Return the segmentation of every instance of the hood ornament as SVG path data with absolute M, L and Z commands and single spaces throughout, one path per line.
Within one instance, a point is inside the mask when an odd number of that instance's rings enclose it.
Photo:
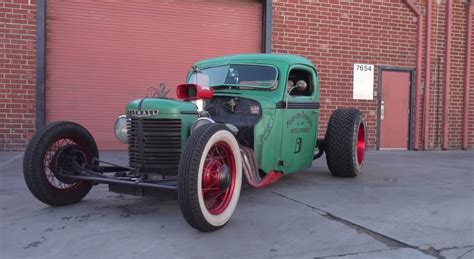
M 235 107 L 237 106 L 238 102 L 238 98 L 231 98 L 228 102 L 224 102 L 224 104 L 228 106 L 232 112 L 235 112 Z
M 146 97 L 154 98 L 158 98 L 169 99 L 168 96 L 167 96 L 170 91 L 167 87 L 165 83 L 161 82 L 163 83 L 160 83 L 159 88 L 151 87 L 148 88 L 146 93 Z

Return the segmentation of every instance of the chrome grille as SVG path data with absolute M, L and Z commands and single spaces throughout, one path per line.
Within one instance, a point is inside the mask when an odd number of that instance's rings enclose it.
M 181 152 L 181 120 L 177 119 L 158 119 L 132 118 L 128 123 L 128 140 L 129 162 L 131 167 L 139 168 L 141 172 L 148 173 L 158 173 L 168 175 L 177 173 Z

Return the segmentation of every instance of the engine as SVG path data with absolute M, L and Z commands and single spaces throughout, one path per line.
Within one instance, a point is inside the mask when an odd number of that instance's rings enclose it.
M 252 148 L 254 147 L 254 127 L 261 116 L 261 107 L 258 102 L 253 100 L 239 97 L 219 96 L 213 96 L 215 97 L 207 102 L 206 109 L 210 116 L 215 122 L 222 123 L 229 123 L 235 126 L 239 130 L 236 137 L 239 143 L 245 146 Z

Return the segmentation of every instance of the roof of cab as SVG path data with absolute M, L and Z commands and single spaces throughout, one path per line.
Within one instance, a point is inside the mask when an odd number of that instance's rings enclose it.
M 213 58 L 202 60 L 194 64 L 199 67 L 206 67 L 210 65 L 226 64 L 235 63 L 263 63 L 270 64 L 274 62 L 282 62 L 288 64 L 302 64 L 312 66 L 314 66 L 312 62 L 305 58 L 301 56 L 288 54 L 240 54 L 236 55 L 231 55 Z

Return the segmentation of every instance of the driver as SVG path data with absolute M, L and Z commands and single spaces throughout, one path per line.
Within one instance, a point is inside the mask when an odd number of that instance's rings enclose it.
M 288 80 L 287 85 L 287 90 L 290 95 L 304 95 L 304 93 L 307 87 L 307 84 L 305 80 L 298 80 L 295 86 L 292 80 Z M 296 92 L 293 91 L 296 90 Z M 290 93 L 294 92 L 293 93 L 293 94 Z

